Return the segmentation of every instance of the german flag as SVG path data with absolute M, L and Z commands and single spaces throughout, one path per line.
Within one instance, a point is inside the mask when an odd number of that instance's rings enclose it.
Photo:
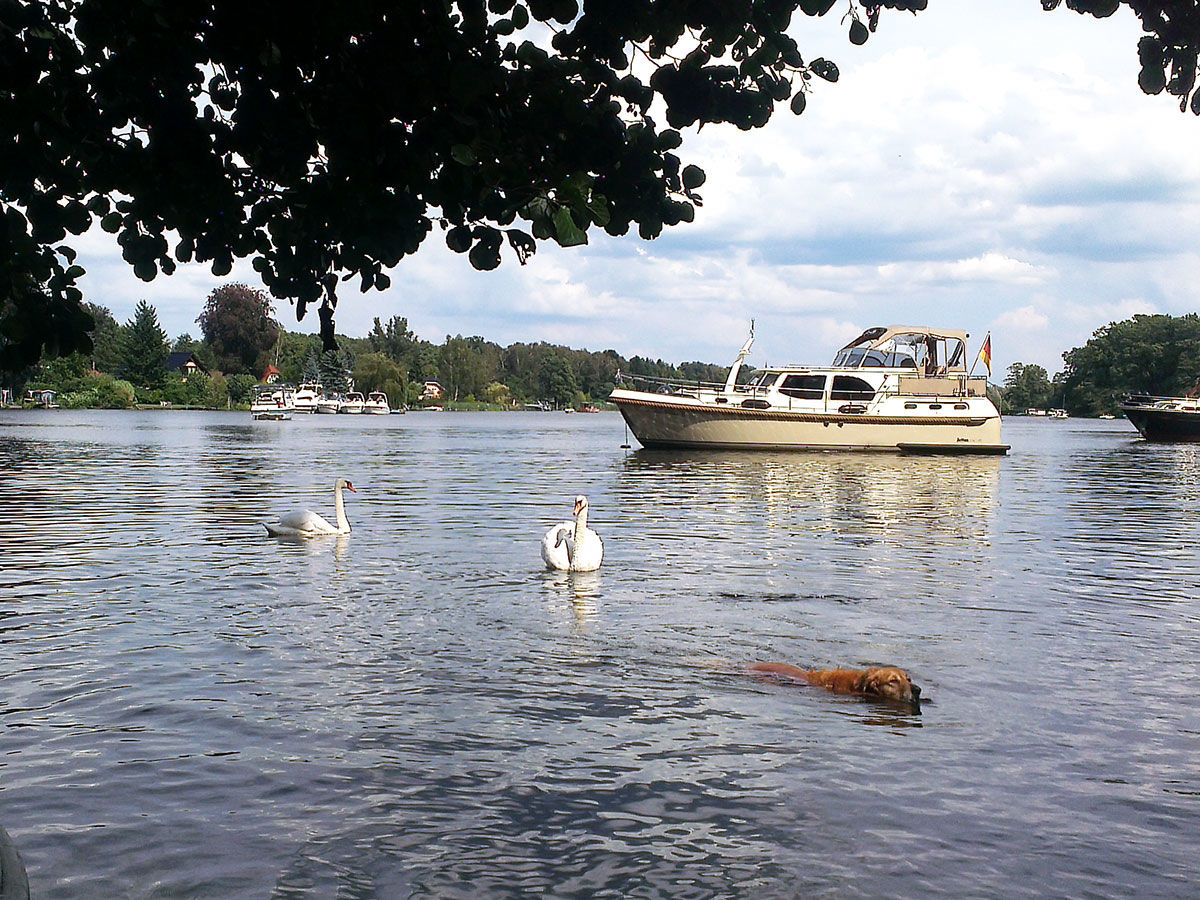
M 990 340 L 990 331 L 986 336 L 979 352 L 978 359 L 982 361 L 987 369 L 989 377 L 991 373 L 991 357 L 992 359 Z

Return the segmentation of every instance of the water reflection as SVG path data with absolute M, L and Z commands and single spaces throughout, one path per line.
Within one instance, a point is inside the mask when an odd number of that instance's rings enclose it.
M 1119 896 L 1185 897 L 1200 849 L 1200 758 L 1191 698 L 1200 693 L 1200 564 L 1194 529 L 1200 448 L 1157 448 L 1101 424 L 1005 423 L 1008 459 L 906 458 L 883 454 L 621 453 L 617 416 L 427 415 L 255 427 L 237 414 L 64 414 L 32 417 L 0 413 L 4 566 L 0 571 L 0 741 L 5 826 L 19 844 L 41 898 L 162 895 L 194 898 L 463 897 L 1074 897 L 1085 883 Z M 814 667 L 902 665 L 931 699 L 921 716 L 809 687 L 764 687 L 740 671 L 767 659 Z M 599 573 L 544 573 L 537 543 L 578 492 L 587 494 L 607 555 Z M 260 523 L 291 507 L 320 505 L 338 474 L 356 481 L 350 536 L 269 540 Z
M 579 572 L 547 571 L 540 577 L 553 611 L 558 613 L 569 612 L 573 628 L 578 631 L 582 630 L 597 618 L 597 602 L 601 595 L 603 584 L 599 572 Z

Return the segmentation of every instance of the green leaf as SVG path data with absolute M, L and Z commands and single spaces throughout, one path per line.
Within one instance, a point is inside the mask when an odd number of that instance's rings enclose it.
M 111 234 L 115 234 L 120 230 L 122 222 L 122 215 L 117 212 L 112 212 L 102 217 L 100 222 L 102 230 Z
M 849 34 L 849 39 L 852 44 L 861 45 L 865 43 L 869 37 L 869 33 L 867 27 L 859 20 L 855 19 L 850 25 Z
M 470 146 L 463 144 L 459 144 L 451 146 L 451 157 L 462 166 L 471 166 L 475 164 L 477 160 L 476 156 L 473 150 Z
M 683 185 L 686 190 L 693 190 L 700 187 L 705 183 L 706 177 L 705 172 L 699 167 L 695 165 L 687 165 L 682 172 L 682 181 Z
M 499 246 L 484 242 L 478 242 L 471 250 L 469 254 L 470 263 L 476 270 L 485 271 L 492 271 L 500 265 Z
M 810 64 L 811 71 L 819 77 L 831 83 L 837 82 L 840 76 L 839 70 L 836 64 L 829 60 L 822 58 L 818 58 Z
M 470 250 L 472 241 L 469 226 L 456 226 L 448 231 L 446 235 L 446 243 L 449 248 L 456 253 L 463 253 Z
M 797 115 L 802 114 L 806 106 L 806 93 L 802 90 L 798 90 L 791 100 L 790 107 L 791 111 Z
M 577 226 L 568 207 L 561 207 L 553 214 L 554 238 L 561 247 L 568 247 L 586 244 L 588 240 L 586 233 Z

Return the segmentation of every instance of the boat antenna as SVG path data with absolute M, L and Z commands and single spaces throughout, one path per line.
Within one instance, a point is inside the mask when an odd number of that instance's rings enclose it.
M 750 330 L 749 336 L 739 352 L 731 368 L 724 387 L 724 393 L 730 393 L 733 391 L 739 371 L 744 361 L 747 357 L 754 342 L 754 319 L 751 319 Z

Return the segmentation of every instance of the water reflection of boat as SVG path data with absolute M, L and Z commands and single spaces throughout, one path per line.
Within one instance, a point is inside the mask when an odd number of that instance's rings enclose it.
M 1120 407 L 1126 417 L 1146 440 L 1166 442 L 1200 442 L 1200 398 L 1186 397 L 1158 397 L 1146 395 L 1131 395 L 1124 400 Z
M 753 331 L 736 358 L 724 385 L 620 375 L 610 400 L 617 405 L 634 435 L 647 448 L 841 449 L 890 450 L 971 454 L 1005 454 L 1009 448 L 1001 443 L 1001 417 L 986 393 L 986 378 L 969 376 L 966 366 L 966 332 L 891 325 L 870 329 L 840 350 L 827 367 L 785 366 L 761 368 L 744 386 L 736 378 L 753 342 Z
M 287 385 L 270 384 L 258 386 L 250 408 L 252 418 L 256 420 L 284 420 L 291 419 L 295 410 L 293 389 Z
M 748 510 L 760 509 L 765 526 L 792 532 L 840 535 L 874 547 L 887 546 L 916 558 L 945 552 L 949 546 L 965 547 L 987 536 L 997 506 L 996 499 L 1003 463 L 999 457 L 898 457 L 874 453 L 802 454 L 778 452 L 655 450 L 640 449 L 626 456 L 626 469 L 668 480 L 681 495 L 708 497 L 710 503 L 690 505 L 695 513 L 708 508 L 714 516 L 714 531 L 724 530 L 728 514 L 744 526 Z M 907 535 L 941 536 L 919 548 L 909 544 Z

